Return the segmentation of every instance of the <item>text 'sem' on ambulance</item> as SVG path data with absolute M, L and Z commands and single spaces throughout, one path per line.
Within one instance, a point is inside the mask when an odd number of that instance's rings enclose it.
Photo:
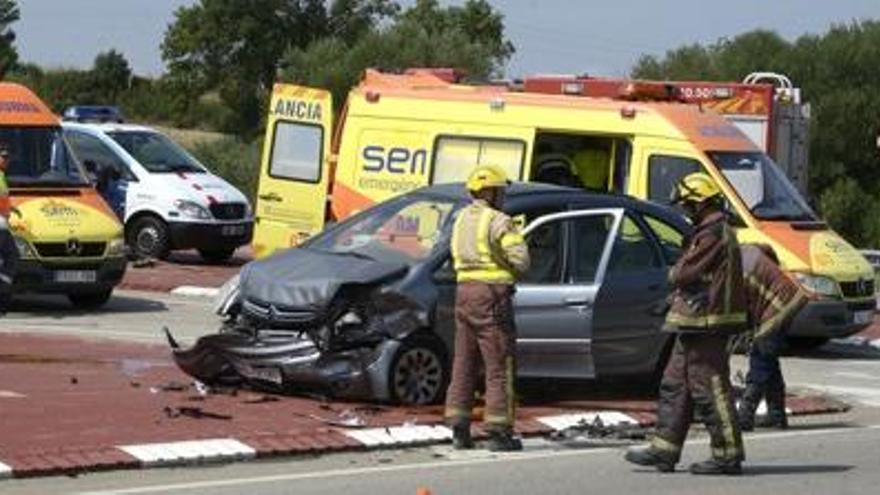
M 124 275 L 126 264 L 121 224 L 90 183 L 80 165 L 74 158 L 63 138 L 59 120 L 38 97 L 25 87 L 11 83 L 0 83 L 0 140 L 9 148 L 11 161 L 7 173 L 13 211 L 10 217 L 10 226 L 21 258 L 14 279 L 14 293 L 31 292 L 65 294 L 75 306 L 96 307 L 105 303 Z
M 828 338 L 849 335 L 866 327 L 872 320 L 874 308 L 873 271 L 865 259 L 818 218 L 777 165 L 739 129 L 716 113 L 698 105 L 651 100 L 652 87 L 645 88 L 647 95 L 638 95 L 638 86 L 626 99 L 531 93 L 502 86 L 472 86 L 453 84 L 449 73 L 414 69 L 401 76 L 368 71 L 362 83 L 350 92 L 337 130 L 332 127 L 331 97 L 326 91 L 281 84 L 274 85 L 258 193 L 254 249 L 258 257 L 295 245 L 324 228 L 325 221 L 344 218 L 378 202 L 429 184 L 463 181 L 476 164 L 493 163 L 505 168 L 513 179 L 528 181 L 558 179 L 560 168 L 581 186 L 607 193 L 620 193 L 667 204 L 675 184 L 686 175 L 701 170 L 718 181 L 732 210 L 741 242 L 764 242 L 773 246 L 785 267 L 813 297 L 796 319 L 789 333 L 818 343 Z M 682 241 L 656 222 L 650 226 L 669 249 L 679 249 Z

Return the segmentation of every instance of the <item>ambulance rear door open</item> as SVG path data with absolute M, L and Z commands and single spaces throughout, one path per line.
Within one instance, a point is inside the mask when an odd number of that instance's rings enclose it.
M 331 172 L 329 160 L 330 155 L 333 118 L 332 97 L 328 91 L 292 85 L 276 84 L 271 99 L 262 158 L 255 212 L 256 222 L 253 246 L 256 257 L 268 256 L 278 249 L 295 246 L 324 228 L 326 205 Z

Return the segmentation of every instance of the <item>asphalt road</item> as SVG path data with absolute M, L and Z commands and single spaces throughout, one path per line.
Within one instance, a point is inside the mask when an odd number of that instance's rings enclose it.
M 880 380 L 880 356 L 878 352 L 831 344 L 808 354 L 786 357 L 783 364 L 790 386 L 823 390 L 851 401 L 856 406 L 850 414 L 795 419 L 792 430 L 780 433 L 761 432 L 747 436 L 747 474 L 738 478 L 698 478 L 683 472 L 663 475 L 629 465 L 621 460 L 623 446 L 584 442 L 562 445 L 540 440 L 530 441 L 526 453 L 497 456 L 481 451 L 461 454 L 444 447 L 336 455 L 313 458 L 91 474 L 73 478 L 54 478 L 0 481 L 0 492 L 5 494 L 96 493 L 169 493 L 222 494 L 339 493 L 415 494 L 419 487 L 429 488 L 433 494 L 500 493 L 507 495 L 539 493 L 746 493 L 873 493 L 880 482 Z M 213 330 L 217 324 L 208 299 L 122 291 L 103 312 L 73 312 L 63 298 L 39 297 L 18 300 L 11 314 L 2 321 L 1 331 L 47 332 L 96 338 L 113 338 L 144 342 L 162 342 L 161 327 L 167 325 L 185 340 Z M 697 429 L 688 442 L 682 467 L 707 455 L 705 435 Z M 734 357 L 734 369 L 743 369 L 744 361 L 740 356 Z

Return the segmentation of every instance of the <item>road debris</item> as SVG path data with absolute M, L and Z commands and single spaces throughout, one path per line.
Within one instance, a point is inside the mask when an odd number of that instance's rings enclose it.
M 585 436 L 590 439 L 638 441 L 646 439 L 648 434 L 653 429 L 638 424 L 625 422 L 606 425 L 598 415 L 593 421 L 587 421 L 583 420 L 573 426 L 554 432 L 549 436 L 550 440 L 557 441 L 563 441 L 574 440 Z

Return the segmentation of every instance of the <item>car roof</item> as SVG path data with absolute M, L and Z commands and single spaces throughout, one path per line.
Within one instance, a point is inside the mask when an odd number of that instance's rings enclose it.
M 63 128 L 86 130 L 97 130 L 103 132 L 159 132 L 156 130 L 147 126 L 136 124 L 111 122 L 101 123 L 81 122 L 65 121 L 61 123 Z
M 685 232 L 691 229 L 690 225 L 679 212 L 667 206 L 625 195 L 606 193 L 592 193 L 582 189 L 539 183 L 512 182 L 507 190 L 506 199 L 514 210 L 530 206 L 539 206 L 545 203 L 564 203 L 580 208 L 622 208 L 653 216 Z M 457 200 L 466 200 L 470 197 L 462 182 L 423 187 L 413 193 Z

